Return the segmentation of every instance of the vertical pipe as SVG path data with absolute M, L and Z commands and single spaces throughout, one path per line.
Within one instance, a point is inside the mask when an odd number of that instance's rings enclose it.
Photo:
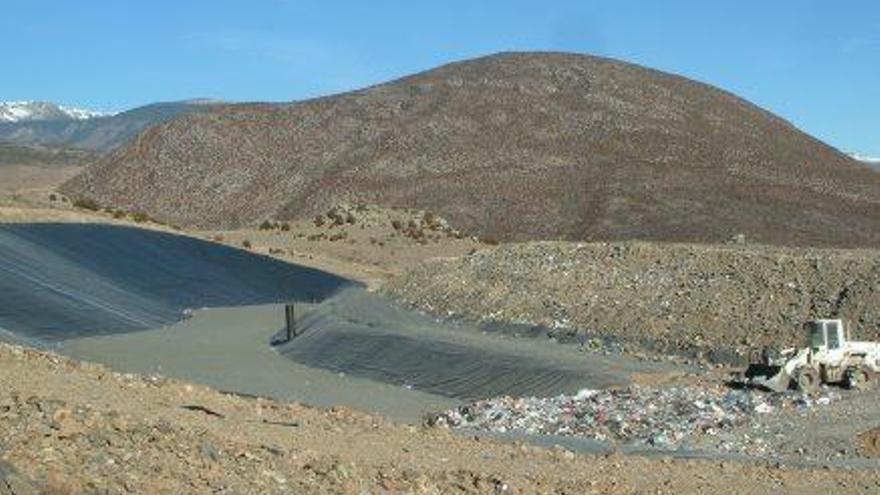
M 292 340 L 296 335 L 295 320 L 295 314 L 294 305 L 291 303 L 285 305 L 286 337 L 288 341 Z

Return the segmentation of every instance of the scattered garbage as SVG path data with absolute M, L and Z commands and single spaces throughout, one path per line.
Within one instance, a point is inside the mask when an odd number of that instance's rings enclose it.
M 643 444 L 665 449 L 677 449 L 686 439 L 695 435 L 714 435 L 747 422 L 756 415 L 772 414 L 784 409 L 805 410 L 817 405 L 826 405 L 839 398 L 831 391 L 816 399 L 797 392 L 763 393 L 751 390 L 733 390 L 721 387 L 682 386 L 656 388 L 633 385 L 627 388 L 608 390 L 582 390 L 574 395 L 562 395 L 547 398 L 527 397 L 517 398 L 506 396 L 483 400 L 447 411 L 434 417 L 430 423 L 441 427 L 470 429 L 502 433 L 506 432 L 583 437 L 595 440 L 627 444 Z

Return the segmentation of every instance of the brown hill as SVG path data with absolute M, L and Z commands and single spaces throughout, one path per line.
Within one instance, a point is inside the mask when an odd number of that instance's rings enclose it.
M 729 93 L 684 78 L 609 59 L 558 53 L 507 53 L 457 63 L 363 90 L 283 106 L 239 105 L 187 116 L 156 127 L 62 187 L 64 192 L 120 207 L 142 210 L 159 219 L 190 226 L 210 227 L 254 224 L 268 218 L 306 217 L 342 201 L 424 209 L 439 213 L 465 232 L 504 239 L 554 238 L 600 240 L 645 239 L 699 242 L 726 240 L 738 232 L 763 243 L 880 246 L 880 176 L 769 113 Z

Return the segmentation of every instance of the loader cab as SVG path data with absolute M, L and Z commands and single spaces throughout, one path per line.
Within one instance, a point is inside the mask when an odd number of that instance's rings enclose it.
M 829 320 L 813 320 L 806 323 L 805 325 L 807 332 L 811 351 L 815 354 L 820 353 L 827 353 L 834 354 L 842 352 L 845 340 L 843 322 L 838 319 L 833 319 Z

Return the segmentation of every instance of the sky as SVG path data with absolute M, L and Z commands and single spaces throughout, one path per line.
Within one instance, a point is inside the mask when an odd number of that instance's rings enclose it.
M 362 87 L 431 68 L 444 63 L 504 51 L 566 51 L 611 57 L 690 77 L 729 90 L 785 118 L 803 130 L 842 150 L 880 158 L 880 1 L 749 0 L 485 1 L 469 0 L 419 1 L 167 0 L 0 0 L 0 100 L 42 100 L 99 110 L 117 111 L 152 102 L 208 97 L 231 101 L 293 101 Z

